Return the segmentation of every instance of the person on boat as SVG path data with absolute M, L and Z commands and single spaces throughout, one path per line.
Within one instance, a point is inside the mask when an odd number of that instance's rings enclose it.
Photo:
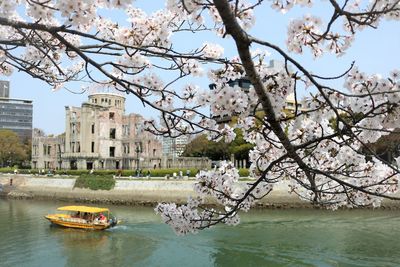
M 106 216 L 104 216 L 101 212 L 99 216 L 99 221 L 102 222 L 106 222 L 107 220 Z
M 101 213 L 94 219 L 94 223 L 105 223 L 107 221 L 106 216 L 105 216 Z
M 89 221 L 90 217 L 89 219 L 89 214 L 86 212 L 84 212 L 82 218 L 87 221 Z

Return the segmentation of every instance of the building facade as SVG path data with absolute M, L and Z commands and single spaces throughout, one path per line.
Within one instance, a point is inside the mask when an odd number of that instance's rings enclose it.
M 32 123 L 33 105 L 31 100 L 9 98 L 9 81 L 0 81 L 0 129 L 6 129 L 14 131 L 23 140 L 31 140 L 32 136 Z
M 133 114 L 125 115 L 125 98 L 121 95 L 109 93 L 95 93 L 90 95 L 87 103 L 83 103 L 80 108 L 72 107 L 66 107 L 65 150 L 61 156 L 62 160 L 62 164 L 61 168 L 68 169 L 130 169 L 141 168 L 150 165 L 154 168 L 160 165 L 159 159 L 162 154 L 162 149 L 161 142 L 149 133 L 143 130 L 143 126 L 144 118 L 137 114 Z
M 0 98 L 9 98 L 9 81 L 0 81 Z
M 167 137 L 163 137 L 162 141 L 163 155 L 169 157 L 180 157 L 183 153 L 185 150 L 186 146 L 189 142 L 189 137 L 185 135 L 183 135 L 175 138 Z
M 119 94 L 109 93 L 94 93 L 88 96 L 88 102 L 83 103 L 80 107 L 66 107 L 65 134 L 55 137 L 34 134 L 32 150 L 32 168 L 57 169 L 129 169 L 133 170 L 140 169 L 150 169 L 180 166 L 191 163 L 189 167 L 197 167 L 204 168 L 209 164 L 208 159 L 187 159 L 183 162 L 167 157 L 163 157 L 162 143 L 156 136 L 144 130 L 144 119 L 141 115 L 135 114 L 125 115 L 125 98 Z
M 33 130 L 32 149 L 32 158 L 31 167 L 34 169 L 61 169 L 62 164 L 62 160 L 61 156 L 65 150 L 65 136 L 64 134 L 56 136 L 52 135 L 45 135 L 41 130 L 35 129 Z
M 310 98 L 306 98 L 296 99 L 293 93 L 290 93 L 286 98 L 285 102 L 284 111 L 285 111 L 292 114 L 296 112 L 302 112 L 310 110 L 310 106 L 311 100 Z

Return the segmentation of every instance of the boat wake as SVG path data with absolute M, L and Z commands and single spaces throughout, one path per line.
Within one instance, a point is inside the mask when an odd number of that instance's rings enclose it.
M 116 231 L 127 230 L 128 228 L 128 226 L 124 225 L 117 225 L 113 227 L 107 229 L 106 231 L 112 231 L 110 232 Z

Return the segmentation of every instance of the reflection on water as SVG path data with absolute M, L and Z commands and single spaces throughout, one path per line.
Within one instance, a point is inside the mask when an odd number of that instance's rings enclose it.
M 0 266 L 189 266 L 400 266 L 400 211 L 380 211 L 362 210 L 333 212 L 317 210 L 270 210 L 256 211 L 243 215 L 241 225 L 234 227 L 219 226 L 196 235 L 177 237 L 168 226 L 162 224 L 151 208 L 111 207 L 116 216 L 123 219 L 124 224 L 105 231 L 90 231 L 52 226 L 42 217 L 48 213 L 52 213 L 56 207 L 67 203 L 35 202 L 16 200 L 12 201 L 0 200 Z
M 108 264 L 111 266 L 130 266 L 130 263 L 140 261 L 150 256 L 154 246 L 154 242 L 146 238 L 140 236 L 132 235 L 128 238 L 124 237 L 126 233 L 118 231 L 123 230 L 127 230 L 127 227 L 119 227 L 110 231 L 89 231 L 85 230 L 64 228 L 56 226 L 48 227 L 47 235 L 51 238 L 57 239 L 59 246 L 62 250 L 62 254 L 67 256 L 66 266 L 94 266 Z
M 90 231 L 90 232 L 83 230 L 79 229 L 75 229 L 60 227 L 56 225 L 50 225 L 48 229 L 47 234 L 52 236 L 56 238 L 61 243 L 64 248 L 71 249 L 76 249 L 76 247 L 89 247 L 98 249 L 104 247 L 105 243 L 109 240 L 106 232 L 98 232 Z

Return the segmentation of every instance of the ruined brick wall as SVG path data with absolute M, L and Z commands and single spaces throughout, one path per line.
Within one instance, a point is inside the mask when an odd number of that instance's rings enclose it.
M 186 164 L 193 166 L 197 164 L 204 166 L 204 162 L 191 159 L 176 161 L 175 160 L 169 161 L 164 160 L 162 154 L 162 142 L 158 137 L 148 132 L 144 131 L 144 117 L 138 114 L 125 114 L 125 98 L 121 95 L 110 93 L 96 93 L 89 96 L 88 101 L 82 104 L 81 107 L 66 107 L 65 130 L 65 138 L 52 141 L 54 146 L 58 145 L 63 147 L 62 153 L 55 160 L 55 155 L 51 156 L 53 162 L 58 162 L 61 157 L 62 162 L 61 166 L 51 165 L 55 168 L 74 169 L 132 169 L 141 168 L 159 168 L 166 167 L 170 165 L 183 166 Z M 39 154 L 34 156 L 36 163 L 43 162 L 48 160 L 45 155 Z

